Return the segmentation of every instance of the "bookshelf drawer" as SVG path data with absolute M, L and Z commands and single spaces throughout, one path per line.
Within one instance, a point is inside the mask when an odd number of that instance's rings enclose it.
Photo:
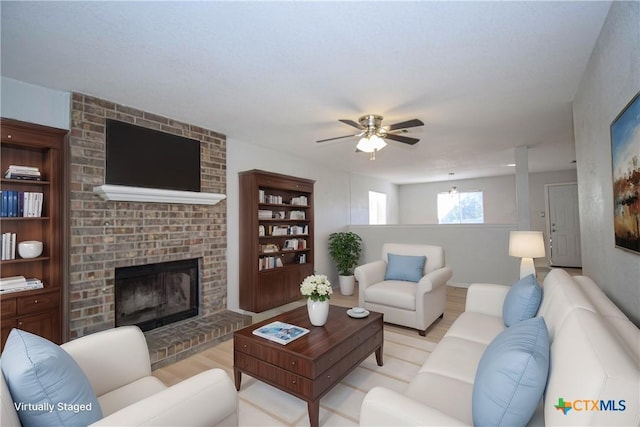
M 0 303 L 0 314 L 1 312 L 3 318 L 12 317 L 17 315 L 17 306 L 16 301 L 13 297 L 12 299 L 3 299 Z
M 17 298 L 17 310 L 20 315 L 36 313 L 42 312 L 48 310 L 57 308 L 59 303 L 59 294 L 57 290 L 52 292 L 20 297 Z

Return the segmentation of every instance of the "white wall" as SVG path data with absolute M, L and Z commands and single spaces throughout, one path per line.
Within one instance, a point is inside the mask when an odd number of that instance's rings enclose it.
M 458 191 L 484 191 L 484 208 L 485 224 L 508 224 L 517 223 L 517 216 L 515 200 L 515 175 L 510 175 L 493 177 L 464 180 L 455 180 L 430 183 L 399 185 L 399 200 L 400 224 L 438 224 L 437 207 L 437 193 L 446 192 L 455 185 Z
M 449 283 L 460 286 L 467 286 L 472 283 L 482 282 L 493 283 L 512 284 L 519 279 L 519 259 L 508 256 L 509 232 L 518 228 L 514 225 L 389 225 L 385 226 L 353 225 L 348 228 L 363 237 L 364 245 L 361 264 L 381 259 L 382 247 L 383 243 L 410 243 L 435 245 L 444 247 L 446 264 L 452 268 L 453 275 Z
M 338 283 L 337 272 L 334 264 L 328 254 L 328 235 L 336 231 L 345 231 L 350 219 L 350 197 L 349 174 L 345 172 L 329 169 L 291 155 L 228 138 L 227 145 L 227 244 L 228 309 L 239 310 L 239 242 L 239 182 L 238 173 L 246 170 L 257 169 L 316 180 L 314 188 L 315 250 L 315 270 L 319 273 L 327 275 L 332 283 Z
M 0 85 L 1 92 L 0 116 L 13 119 L 64 129 L 70 129 L 70 107 L 71 93 L 59 91 L 29 84 L 1 76 Z
M 350 176 L 350 187 L 351 211 L 350 224 L 369 224 L 369 191 L 376 191 L 387 195 L 387 224 L 399 224 L 399 217 L 398 186 L 385 180 L 367 176 L 352 174 Z
M 640 326 L 640 255 L 615 248 L 613 224 L 613 208 L 610 125 L 614 119 L 640 89 L 640 1 L 627 2 L 613 2 L 611 8 L 578 89 L 573 105 L 575 139 L 577 156 L 583 267 L 583 273 L 597 282 L 603 290 L 636 324 Z

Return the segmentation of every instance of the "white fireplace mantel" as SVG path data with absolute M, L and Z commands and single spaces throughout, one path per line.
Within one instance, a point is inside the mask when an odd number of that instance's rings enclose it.
M 105 200 L 110 201 L 154 202 L 159 203 L 198 204 L 203 205 L 214 205 L 226 198 L 226 195 L 217 193 L 209 193 L 171 190 L 115 185 L 103 185 L 92 188 L 95 193 Z

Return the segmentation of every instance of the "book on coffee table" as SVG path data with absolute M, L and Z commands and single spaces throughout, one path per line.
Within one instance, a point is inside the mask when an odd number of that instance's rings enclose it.
M 286 344 L 310 332 L 308 329 L 279 321 L 276 321 L 253 330 L 253 334 L 281 344 Z

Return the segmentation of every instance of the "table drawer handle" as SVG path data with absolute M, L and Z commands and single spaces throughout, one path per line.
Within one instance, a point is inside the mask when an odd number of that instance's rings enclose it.
M 291 364 L 292 366 L 296 366 L 296 361 L 292 361 Z
M 296 380 L 294 380 L 296 379 L 292 380 L 292 384 L 296 384 Z

